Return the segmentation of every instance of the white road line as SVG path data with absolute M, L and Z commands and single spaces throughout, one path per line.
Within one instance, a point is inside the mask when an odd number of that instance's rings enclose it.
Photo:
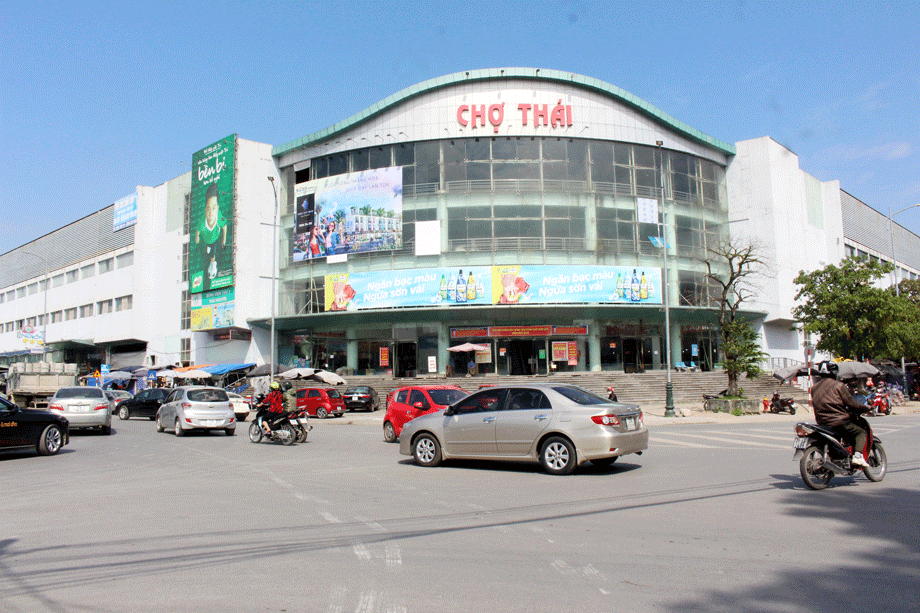
M 330 523 L 335 523 L 337 524 L 342 522 L 339 519 L 327 511 L 323 511 L 319 514 Z
M 657 445 L 662 446 L 667 446 L 688 448 L 709 449 L 717 448 L 715 446 L 707 445 L 685 441 L 671 439 L 655 434 L 650 437 L 650 447 L 653 447 Z
M 719 447 L 739 446 L 738 445 L 773 449 L 780 448 L 784 448 L 789 445 L 782 445 L 768 444 L 745 440 L 743 436 L 738 436 L 737 433 L 733 436 L 727 436 L 720 440 L 723 444 Z M 705 436 L 684 432 L 679 435 L 682 436 L 710 441 L 719 440 L 721 437 Z M 791 441 L 791 436 L 789 440 Z
M 352 549 L 357 558 L 361 560 L 365 560 L 369 561 L 373 557 L 370 551 L 364 543 L 358 542 L 354 542 L 352 545 Z

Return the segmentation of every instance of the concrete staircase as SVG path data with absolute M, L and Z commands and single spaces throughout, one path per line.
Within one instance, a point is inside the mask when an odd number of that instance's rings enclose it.
M 486 375 L 471 377 L 423 377 L 400 379 L 381 376 L 347 376 L 348 385 L 370 385 L 379 392 L 382 406 L 387 393 L 394 388 L 413 384 L 452 384 L 472 392 L 487 384 L 506 384 L 539 382 L 577 385 L 605 397 L 607 386 L 614 385 L 619 401 L 643 405 L 656 406 L 665 404 L 667 374 L 663 370 L 636 374 L 628 374 L 620 372 L 582 373 L 559 373 L 547 376 L 508 376 Z M 716 394 L 727 387 L 727 377 L 723 371 L 707 372 L 673 372 L 671 377 L 675 404 L 690 404 L 702 406 L 703 394 Z M 782 384 L 769 373 L 751 381 L 743 376 L 739 382 L 746 398 L 758 400 L 771 397 L 775 390 L 779 390 L 782 397 L 792 396 L 801 404 L 807 405 L 807 393 L 796 387 Z

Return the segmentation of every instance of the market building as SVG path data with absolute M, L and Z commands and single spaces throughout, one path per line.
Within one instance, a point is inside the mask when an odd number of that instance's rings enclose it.
M 795 275 L 856 254 L 892 260 L 888 219 L 841 189 L 837 181 L 822 182 L 799 169 L 797 156 L 768 137 L 728 144 L 704 134 L 608 83 L 569 73 L 530 67 L 460 72 L 414 85 L 333 126 L 275 148 L 230 136 L 193 154 L 193 171 L 155 188 L 141 187 L 125 200 L 0 256 L 0 350 L 10 362 L 35 349 L 38 336 L 58 361 L 160 363 L 271 362 L 271 328 L 277 330 L 277 362 L 399 377 L 466 372 L 471 362 L 478 373 L 537 374 L 565 371 L 648 371 L 679 363 L 714 369 L 720 360 L 714 294 L 705 277 L 707 250 L 725 240 L 756 241 L 774 271 L 745 311 L 762 333 L 764 350 L 775 360 L 800 359 L 808 340 L 791 327 Z M 915 277 L 920 267 L 920 238 L 895 223 L 893 229 L 900 277 Z M 464 342 L 479 346 L 473 353 L 449 351 Z M 77 250 L 61 247 L 82 238 L 89 244 Z

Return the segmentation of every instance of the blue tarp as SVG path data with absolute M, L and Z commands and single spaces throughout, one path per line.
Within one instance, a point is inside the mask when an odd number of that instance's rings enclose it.
M 232 371 L 247 369 L 255 365 L 254 363 L 240 363 L 238 364 L 219 364 L 203 367 L 200 370 L 207 372 L 213 375 L 222 375 Z

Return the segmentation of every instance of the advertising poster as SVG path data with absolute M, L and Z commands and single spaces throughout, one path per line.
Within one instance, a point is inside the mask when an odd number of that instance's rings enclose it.
M 335 255 L 402 249 L 402 167 L 389 167 L 333 176 L 295 186 L 295 230 L 292 242 L 292 261 L 298 262 Z
M 231 135 L 193 154 L 190 206 L 189 281 L 189 292 L 196 293 L 232 286 L 234 281 L 233 240 L 234 196 L 236 135 Z
M 235 291 L 233 287 L 200 294 L 192 296 L 191 313 L 191 321 L 190 328 L 194 331 L 207 330 L 234 326 L 235 302 Z
M 551 347 L 552 357 L 552 361 L 568 361 L 568 341 L 553 341 Z
M 113 231 L 117 231 L 121 229 L 135 225 L 137 217 L 137 192 L 119 200 L 114 203 L 113 218 Z
M 535 266 L 474 266 L 463 269 L 434 268 L 333 274 L 325 276 L 325 311 L 354 311 L 368 309 L 429 306 L 450 307 L 463 305 L 581 303 L 661 304 L 661 269 L 642 269 L 629 267 L 577 266 Z

